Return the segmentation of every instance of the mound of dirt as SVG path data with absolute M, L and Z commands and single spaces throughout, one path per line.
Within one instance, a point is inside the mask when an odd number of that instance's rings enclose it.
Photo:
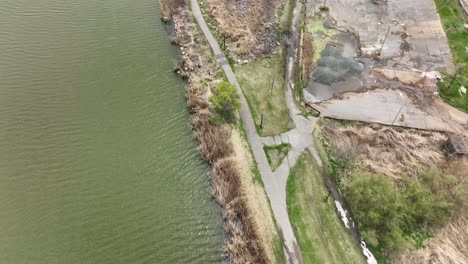
M 216 22 L 218 29 L 222 35 L 226 37 L 226 43 L 230 50 L 238 57 L 246 57 L 250 55 L 256 57 L 271 53 L 277 47 L 278 37 L 275 29 L 275 25 L 277 18 L 277 12 L 283 0 L 206 0 L 206 10 L 209 16 Z

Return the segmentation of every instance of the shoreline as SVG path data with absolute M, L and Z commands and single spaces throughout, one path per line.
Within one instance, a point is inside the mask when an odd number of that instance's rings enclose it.
M 221 207 L 224 224 L 224 230 L 227 236 L 223 248 L 225 260 L 229 263 L 280 263 L 283 256 L 278 252 L 277 247 L 281 240 L 276 228 L 268 200 L 261 184 L 255 182 L 251 167 L 256 166 L 252 159 L 246 140 L 242 138 L 240 131 L 229 125 L 214 125 L 211 121 L 215 116 L 209 104 L 208 99 L 211 94 L 211 90 L 225 78 L 223 73 L 217 64 L 203 35 L 199 36 L 200 30 L 194 20 L 189 6 L 185 5 L 168 14 L 163 12 L 161 20 L 165 23 L 173 23 L 174 30 L 170 38 L 172 43 L 180 48 L 181 54 L 181 62 L 176 64 L 175 71 L 183 78 L 187 80 L 186 92 L 187 106 L 191 115 L 193 134 L 199 145 L 198 149 L 202 157 L 212 168 L 211 174 L 212 196 Z M 161 0 L 161 7 L 164 11 L 164 2 Z

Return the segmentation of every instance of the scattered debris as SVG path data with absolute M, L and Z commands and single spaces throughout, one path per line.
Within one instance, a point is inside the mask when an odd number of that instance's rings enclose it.
M 455 136 L 451 136 L 449 137 L 447 142 L 446 147 L 449 153 L 457 155 L 467 155 L 468 153 L 468 146 L 465 141 L 463 137 L 464 136 L 456 135 Z
M 460 95 L 462 95 L 466 94 L 467 90 L 464 86 L 461 86 L 459 90 Z

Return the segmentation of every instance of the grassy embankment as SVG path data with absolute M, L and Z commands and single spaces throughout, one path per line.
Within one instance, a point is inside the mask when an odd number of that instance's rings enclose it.
M 275 171 L 282 163 L 282 162 L 287 155 L 290 149 L 291 149 L 291 145 L 287 143 L 284 143 L 279 145 L 273 146 L 265 146 L 263 147 L 268 161 L 273 171 Z
M 287 131 L 291 128 L 291 122 L 284 95 L 285 84 L 283 60 L 278 54 L 271 57 L 264 58 L 242 65 L 237 65 L 236 74 L 251 111 L 258 131 L 261 136 L 268 136 L 277 135 Z M 261 128 L 261 120 L 263 114 L 263 125 Z
M 430 238 L 436 235 L 439 228 L 466 215 L 467 186 L 465 181 L 467 167 L 466 160 L 454 160 L 445 156 L 443 148 L 446 138 L 442 133 L 404 129 L 396 129 L 379 125 L 369 126 L 354 122 L 327 121 L 322 122 L 321 129 L 315 132 L 316 145 L 329 173 L 343 192 L 344 197 L 352 212 L 357 226 L 368 246 L 379 261 L 384 264 L 398 260 L 403 252 L 413 251 L 421 249 L 431 242 Z M 427 250 L 427 254 L 437 256 L 440 252 Z M 463 249 L 453 248 L 453 253 L 462 254 Z M 464 169 L 453 169 L 454 164 Z M 451 237 L 451 241 L 458 241 L 457 237 Z
M 288 180 L 287 189 L 287 203 L 289 216 L 295 233 L 298 240 L 305 263 L 365 263 L 365 259 L 358 246 L 352 238 L 337 215 L 332 196 L 327 199 L 328 191 L 325 185 L 319 167 L 311 154 L 307 150 L 300 158 L 292 170 Z
M 460 87 L 463 86 L 468 90 L 468 53 L 466 49 L 468 41 L 468 33 L 466 29 L 464 29 L 464 24 L 468 23 L 468 17 L 458 2 L 458 0 L 435 0 L 436 5 L 440 16 L 443 27 L 446 33 L 451 50 L 456 69 L 456 73 L 453 75 L 446 75 L 443 82 L 439 83 L 439 90 L 442 97 L 449 103 L 458 108 L 468 111 L 468 92 L 464 94 L 460 92 Z

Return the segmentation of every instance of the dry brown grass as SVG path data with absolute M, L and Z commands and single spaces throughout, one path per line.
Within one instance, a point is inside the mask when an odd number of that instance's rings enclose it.
M 249 151 L 248 143 L 241 136 L 237 130 L 233 130 L 231 134 L 231 143 L 233 147 L 234 154 L 231 158 L 236 162 L 240 176 L 242 187 L 242 197 L 244 197 L 251 218 L 259 239 L 264 246 L 265 253 L 268 259 L 268 263 L 281 263 L 281 259 L 277 259 L 276 252 L 280 238 L 273 218 L 268 199 L 263 187 L 260 183 L 253 180 L 252 171 L 255 165 L 252 155 Z
M 269 263 L 262 245 L 258 239 L 257 231 L 248 210 L 245 200 L 242 196 L 242 191 L 241 178 L 235 161 L 231 159 L 222 159 L 215 163 L 212 172 L 214 196 L 218 202 L 223 208 L 223 215 L 225 219 L 225 230 L 231 236 L 228 243 L 225 246 L 225 251 L 231 263 Z
M 468 259 L 468 216 L 465 215 L 454 219 L 447 225 L 440 230 L 434 238 L 430 239 L 425 248 L 413 251 L 407 251 L 397 263 L 406 264 L 466 264 Z
M 192 120 L 192 124 L 194 128 L 194 137 L 198 140 L 199 144 L 199 150 L 202 156 L 202 158 L 206 160 L 211 164 L 220 159 L 230 156 L 232 153 L 232 147 L 229 143 L 228 140 L 230 136 L 230 129 L 226 126 L 216 126 L 211 123 L 212 114 L 208 113 L 196 115 Z
M 179 8 L 183 8 L 187 5 L 186 4 L 185 0 L 160 0 L 160 5 L 162 20 L 166 22 L 171 20 L 173 17 L 173 15 L 177 13 Z
M 329 124 L 324 127 L 324 134 L 335 144 L 334 153 L 344 163 L 353 161 L 358 158 L 363 161 L 364 170 L 385 175 L 393 179 L 399 179 L 402 174 L 416 175 L 421 169 L 430 165 L 437 164 L 444 160 L 443 146 L 447 139 L 443 133 L 408 129 L 398 131 L 394 128 L 377 125 L 366 126 L 362 125 L 358 125 L 338 126 Z
M 241 0 L 237 1 L 227 0 L 206 0 L 206 10 L 209 16 L 216 22 L 219 32 L 226 37 L 229 48 L 233 53 L 241 57 L 244 57 L 250 54 L 257 56 L 270 53 L 275 48 L 278 37 L 275 31 L 276 14 L 279 7 L 283 0 Z
M 303 39 L 302 54 L 303 58 L 302 59 L 302 74 L 303 78 L 302 82 L 305 84 L 309 83 L 308 82 L 308 78 L 310 71 L 311 73 L 311 69 L 313 62 L 313 49 L 312 34 L 306 31 L 303 32 L 304 35 Z
M 225 244 L 224 251 L 230 263 L 269 263 L 264 247 L 260 239 L 250 213 L 248 209 L 246 199 L 242 194 L 243 188 L 241 180 L 241 174 L 236 162 L 232 157 L 234 153 L 230 141 L 231 133 L 231 129 L 228 125 L 218 126 L 213 125 L 210 121 L 213 115 L 209 110 L 205 108 L 206 104 L 202 101 L 200 96 L 201 90 L 194 91 L 194 86 L 190 86 L 187 96 L 192 98 L 188 99 L 190 109 L 194 115 L 192 122 L 194 130 L 194 136 L 199 143 L 199 150 L 203 158 L 209 162 L 214 167 L 211 174 L 212 178 L 213 195 L 218 203 L 222 206 L 225 223 L 224 227 L 229 236 L 229 241 Z

